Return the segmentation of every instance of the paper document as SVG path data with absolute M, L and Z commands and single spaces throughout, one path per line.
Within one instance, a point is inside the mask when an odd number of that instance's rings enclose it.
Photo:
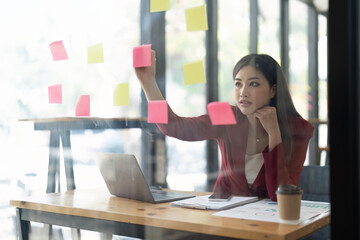
M 322 213 L 329 212 L 330 210 L 330 203 L 324 202 L 307 201 L 303 200 L 301 202 L 301 206 L 300 219 L 298 220 L 285 221 L 280 219 L 278 211 L 278 207 L 277 202 L 274 202 L 269 199 L 265 199 L 253 203 L 223 211 L 212 214 L 216 216 L 236 218 L 251 220 L 273 222 L 284 223 L 289 224 L 296 225 L 306 220 L 316 216 Z
M 222 202 L 211 201 L 207 198 L 211 195 L 206 195 L 204 196 L 203 196 L 177 201 L 171 203 L 172 206 L 178 206 L 180 207 L 191 208 L 209 210 L 220 210 L 227 209 L 233 207 L 242 205 L 256 201 L 258 201 L 258 197 L 247 197 L 233 196 L 230 200 Z

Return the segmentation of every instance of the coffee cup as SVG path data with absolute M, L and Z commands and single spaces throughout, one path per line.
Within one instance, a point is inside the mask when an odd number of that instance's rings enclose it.
M 279 213 L 280 219 L 285 220 L 298 220 L 300 217 L 301 200 L 303 192 L 301 188 L 295 185 L 291 184 L 282 184 L 284 185 L 279 185 L 277 191 L 276 191 L 279 210 Z

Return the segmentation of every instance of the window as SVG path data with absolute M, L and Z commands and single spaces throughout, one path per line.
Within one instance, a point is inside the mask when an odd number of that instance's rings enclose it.
M 184 85 L 183 68 L 183 64 L 199 61 L 203 61 L 205 69 L 205 56 L 206 52 L 205 45 L 205 31 L 186 32 L 185 13 L 186 9 L 206 4 L 204 0 L 190 1 L 181 0 L 172 2 L 172 9 L 166 12 L 166 99 L 174 112 L 180 116 L 189 117 L 198 116 L 206 113 L 206 103 L 205 84 Z M 174 189 L 185 190 L 205 190 L 206 179 L 205 170 L 206 165 L 205 142 L 185 142 L 174 138 L 166 137 L 168 164 L 168 174 L 167 181 L 170 187 Z
M 96 0 L 86 1 L 71 1 L 67 0 L 55 3 L 43 0 L 27 1 L 20 1 L 0 3 L 0 26 L 2 30 L 2 36 L 0 40 L 0 62 L 2 66 L 0 72 L 0 109 L 2 113 L 0 117 L 0 136 L 1 156 L 0 179 L 0 223 L 0 239 L 15 239 L 15 228 L 13 219 L 14 209 L 9 207 L 9 199 L 15 195 L 21 195 L 39 192 L 45 194 L 49 153 L 49 131 L 34 131 L 33 122 L 19 122 L 20 119 L 75 116 L 75 104 L 80 94 L 91 94 L 91 116 L 104 117 L 140 117 L 140 85 L 137 80 L 132 67 L 132 48 L 139 44 L 140 31 L 139 16 L 140 1 L 100 1 Z M 137 129 L 126 131 L 72 131 L 72 153 L 74 160 L 75 181 L 78 188 L 104 184 L 96 166 L 91 152 L 96 150 L 107 151 L 117 151 L 140 152 L 139 142 L 141 130 Z M 131 107 L 114 107 L 112 97 L 115 85 L 129 81 L 131 93 Z M 104 63 L 87 64 L 87 48 L 98 43 L 103 43 Z M 68 55 L 68 60 L 54 62 L 48 44 L 62 39 Z M 63 96 L 63 104 L 49 104 L 47 87 L 54 84 L 62 84 Z M 65 181 L 65 177 L 61 175 L 61 182 Z M 66 188 L 66 184 L 62 184 L 62 191 Z
M 234 66 L 238 60 L 249 52 L 249 35 L 250 31 L 249 10 L 249 1 L 245 0 L 236 1 L 230 0 L 218 1 L 218 40 L 219 48 L 218 52 L 219 70 L 219 101 L 226 101 L 233 105 L 234 103 L 233 85 L 234 86 L 232 73 Z

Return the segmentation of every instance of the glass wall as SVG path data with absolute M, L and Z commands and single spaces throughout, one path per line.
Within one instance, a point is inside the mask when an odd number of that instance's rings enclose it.
M 9 206 L 9 199 L 15 196 L 46 192 L 50 135 L 48 131 L 34 131 L 33 121 L 18 121 L 28 119 L 75 116 L 75 105 L 80 95 L 91 95 L 91 117 L 113 118 L 118 117 L 128 119 L 140 117 L 141 89 L 132 65 L 132 49 L 140 43 L 140 1 L 95 0 L 63 1 L 57 3 L 41 0 L 26 1 L 20 0 L 0 3 L 0 27 L 2 34 L 0 41 L 0 102 L 0 153 L 0 239 L 15 239 L 14 209 Z M 184 85 L 183 64 L 203 60 L 205 68 L 205 41 L 206 31 L 186 32 L 185 9 L 206 4 L 206 0 L 171 0 L 171 9 L 166 12 L 166 99 L 174 112 L 183 117 L 199 116 L 206 113 L 206 84 Z M 250 0 L 218 0 L 218 86 L 219 100 L 235 105 L 232 74 L 233 66 L 240 58 L 249 53 L 250 41 Z M 75 184 L 79 188 L 105 187 L 96 164 L 92 152 L 99 151 L 134 153 L 141 161 L 141 129 L 125 130 L 77 130 L 71 132 L 71 153 L 74 159 Z M 303 1 L 291 0 L 289 4 L 290 49 L 289 56 L 290 89 L 296 108 L 304 118 L 308 118 L 309 101 L 308 68 L 308 51 L 307 26 L 308 7 Z M 188 142 L 166 137 L 166 151 L 168 163 L 167 182 L 170 189 L 204 191 L 206 187 L 206 142 Z M 280 63 L 280 0 L 258 0 L 258 52 L 269 54 Z M 324 123 L 319 126 L 319 147 L 327 148 L 327 18 L 319 15 L 319 119 Z M 129 83 L 130 106 L 113 106 L 113 92 L 118 83 Z M 52 42 L 62 40 L 68 55 L 68 60 L 54 61 L 49 46 Z M 88 47 L 102 43 L 104 63 L 88 64 Z M 61 83 L 63 95 L 62 104 L 49 104 L 47 87 Z M 64 168 L 61 164 L 61 190 L 65 190 Z M 321 162 L 325 162 L 326 155 L 322 154 Z
M 49 131 L 34 131 L 33 121 L 19 121 L 19 119 L 47 118 L 52 117 L 74 117 L 76 102 L 80 95 L 90 94 L 91 110 L 91 117 L 120 117 L 131 118 L 140 116 L 140 85 L 136 79 L 132 65 L 132 48 L 139 44 L 140 32 L 139 16 L 140 1 L 118 1 L 114 0 L 104 1 L 93 0 L 89 1 L 71 1 L 67 0 L 59 2 L 41 0 L 27 1 L 20 0 L 16 1 L 0 1 L 0 27 L 2 34 L 0 41 L 0 102 L 0 150 L 0 239 L 16 239 L 15 230 L 15 210 L 7 204 L 12 197 L 37 193 L 45 193 L 46 188 L 49 153 Z M 75 181 L 77 188 L 87 188 L 104 185 L 92 154 L 95 151 L 108 151 L 140 153 L 141 129 L 131 130 L 73 131 L 71 135 L 72 153 L 74 160 Z M 120 83 L 128 83 L 131 94 L 129 106 L 114 106 L 112 97 L 115 86 Z M 68 56 L 68 60 L 54 61 L 48 44 L 62 40 Z M 102 43 L 104 63 L 88 64 L 88 47 Z M 62 84 L 62 104 L 49 104 L 48 95 L 48 86 Z M 66 190 L 64 171 L 61 164 L 61 190 Z

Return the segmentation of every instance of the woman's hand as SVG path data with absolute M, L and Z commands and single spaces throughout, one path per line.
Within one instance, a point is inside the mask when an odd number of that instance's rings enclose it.
M 259 109 L 254 113 L 254 117 L 259 119 L 260 122 L 265 130 L 269 135 L 273 131 L 277 129 L 275 128 L 279 128 L 277 116 L 276 109 L 277 108 L 269 106 L 265 106 Z
M 135 72 L 137 77 L 141 83 L 142 84 L 146 83 L 146 81 L 153 81 L 155 80 L 156 68 L 156 52 L 153 50 L 151 50 L 151 66 L 147 67 L 141 67 L 135 68 Z
M 270 151 L 277 145 L 282 142 L 281 134 L 278 121 L 276 109 L 275 107 L 267 106 L 266 106 L 259 109 L 254 113 L 254 117 L 259 119 L 260 122 L 265 130 L 269 136 L 269 149 Z

